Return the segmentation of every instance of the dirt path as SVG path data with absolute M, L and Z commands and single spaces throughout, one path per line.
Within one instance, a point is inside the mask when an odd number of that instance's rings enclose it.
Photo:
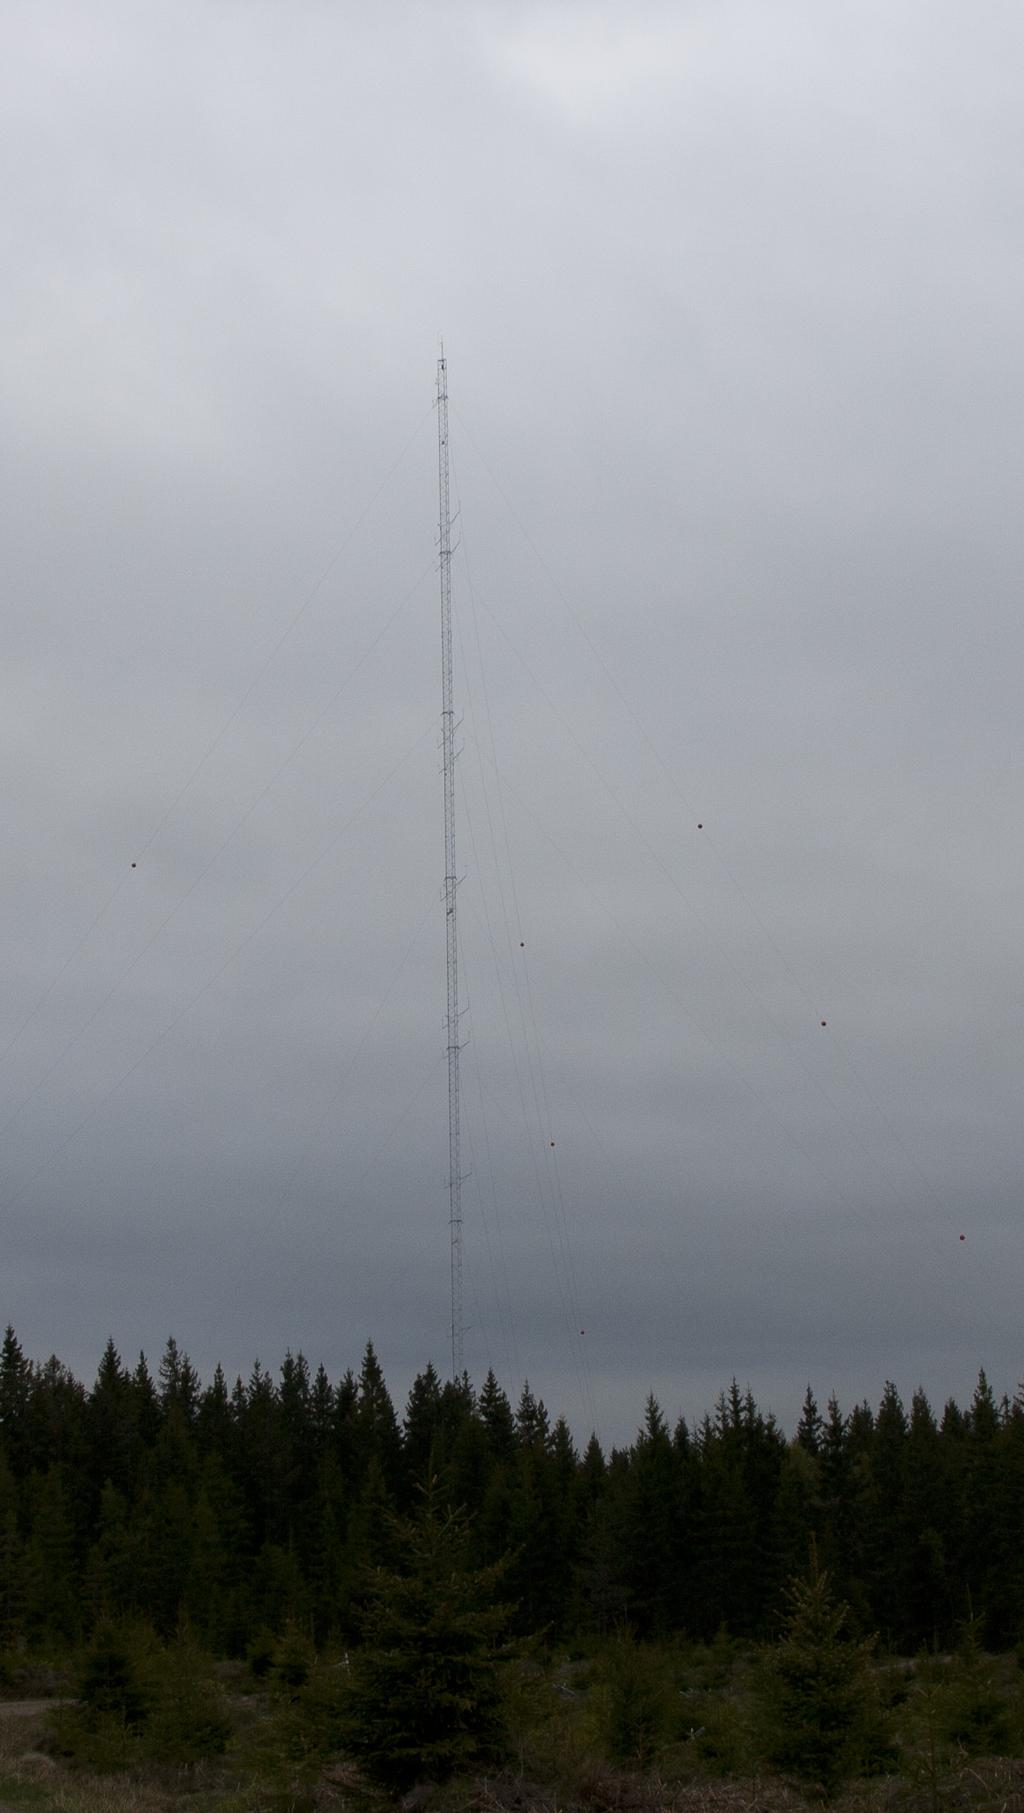
M 29 1717 L 46 1711 L 51 1708 L 72 1703 L 68 1698 L 39 1698 L 33 1699 L 6 1701 L 0 1700 L 0 1718 L 6 1715 L 21 1717 Z M 0 1806 L 0 1813 L 8 1813 L 8 1810 Z

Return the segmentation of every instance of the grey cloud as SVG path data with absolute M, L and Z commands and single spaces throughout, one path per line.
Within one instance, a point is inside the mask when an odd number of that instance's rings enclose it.
M 28 1349 L 92 1372 L 107 1335 L 155 1357 L 171 1329 L 201 1367 L 275 1364 L 290 1344 L 340 1371 L 373 1336 L 399 1395 L 425 1360 L 446 1361 L 447 1284 L 433 361 L 446 334 L 461 548 L 456 568 L 465 1032 L 467 1359 L 531 1383 L 585 1435 L 593 1400 L 606 1438 L 628 1440 L 652 1386 L 669 1412 L 698 1417 L 734 1372 L 792 1425 L 807 1381 L 848 1403 L 884 1382 L 964 1396 L 982 1363 L 1000 1390 L 1016 1386 L 1020 1026 L 1020 303 L 1016 7 L 753 5 L 379 8 L 364 17 L 311 4 L 76 8 L 53 0 L 14 10 L 3 77 L 7 283 L 0 321 L 5 499 L 3 1010 L 0 1020 L 1 1185 L 8 1315 Z

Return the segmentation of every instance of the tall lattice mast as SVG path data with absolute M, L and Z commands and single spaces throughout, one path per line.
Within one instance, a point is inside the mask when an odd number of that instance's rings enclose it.
M 458 955 L 456 902 L 457 882 L 455 847 L 455 723 L 454 719 L 451 582 L 451 522 L 449 467 L 447 374 L 443 346 L 437 367 L 440 581 L 442 657 L 442 728 L 445 844 L 445 903 L 447 970 L 447 1039 L 449 1150 L 449 1206 L 451 1298 L 451 1368 L 453 1380 L 461 1376 L 463 1365 L 462 1206 L 461 1201 Z

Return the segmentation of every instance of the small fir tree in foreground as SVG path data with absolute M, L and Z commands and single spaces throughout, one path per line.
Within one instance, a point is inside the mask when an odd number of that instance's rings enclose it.
M 643 1768 L 649 1767 L 666 1733 L 670 1693 L 662 1656 L 650 1646 L 638 1643 L 632 1630 L 624 1626 L 618 1630 L 604 1652 L 603 1720 L 606 1745 L 612 1762 Z
M 951 1744 L 967 1756 L 1002 1756 L 1019 1754 L 1019 1733 L 1011 1701 L 1003 1689 L 998 1661 L 984 1654 L 980 1644 L 977 1622 L 971 1619 L 962 1628 L 958 1649 L 946 1672 L 943 1713 L 943 1733 Z
M 77 1683 L 79 1708 L 84 1725 L 91 1730 L 105 1719 L 113 1719 L 130 1731 L 138 1732 L 147 1722 L 151 1708 L 151 1698 L 145 1680 L 151 1645 L 147 1634 L 132 1633 L 105 1621 L 97 1629 L 83 1655 Z
M 104 1621 L 98 1626 L 80 1659 L 76 1680 L 77 1698 L 72 1702 L 56 1702 L 47 1719 L 60 1752 L 101 1772 L 125 1768 L 138 1752 L 153 1707 L 149 1672 L 155 1645 L 152 1635 L 145 1627 L 131 1627 Z
M 144 1750 L 152 1760 L 186 1767 L 223 1753 L 231 1734 L 231 1724 L 211 1660 L 194 1639 L 187 1627 L 182 1625 L 173 1641 L 155 1653 L 150 1666 L 152 1704 L 145 1731 Z
M 827 1573 L 821 1570 L 813 1547 L 808 1575 L 791 1583 L 787 1593 L 788 1613 L 780 1641 L 768 1658 L 764 1684 L 768 1731 L 767 1753 L 772 1764 L 814 1785 L 827 1800 L 833 1798 L 844 1780 L 855 1774 L 877 1769 L 893 1758 L 871 1668 L 872 1642 L 853 1642 L 846 1633 L 847 1607 L 834 1597 Z
M 396 1566 L 371 1570 L 364 1583 L 361 1646 L 352 1657 L 343 1721 L 344 1744 L 378 1782 L 399 1790 L 419 1780 L 440 1781 L 499 1755 L 505 1744 L 497 1678 L 502 1639 L 512 1608 L 496 1601 L 503 1573 L 501 1564 L 480 1570 L 470 1564 L 467 1517 L 444 1506 L 435 1480 L 425 1492 L 421 1508 L 412 1518 L 393 1521 Z

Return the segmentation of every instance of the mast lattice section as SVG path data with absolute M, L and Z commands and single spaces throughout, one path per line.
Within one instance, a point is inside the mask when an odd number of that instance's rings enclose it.
M 453 699 L 453 671 L 451 561 L 452 557 L 449 462 L 447 371 L 443 347 L 437 364 L 440 584 L 442 660 L 442 730 L 445 854 L 444 898 L 446 929 L 447 985 L 447 1015 L 446 1020 L 448 1088 L 450 1269 L 451 1283 L 451 1378 L 458 1379 L 463 1373 L 462 1180 L 460 1152 L 460 1066 L 457 919 L 456 903 L 458 883 L 455 846 L 455 725 Z

